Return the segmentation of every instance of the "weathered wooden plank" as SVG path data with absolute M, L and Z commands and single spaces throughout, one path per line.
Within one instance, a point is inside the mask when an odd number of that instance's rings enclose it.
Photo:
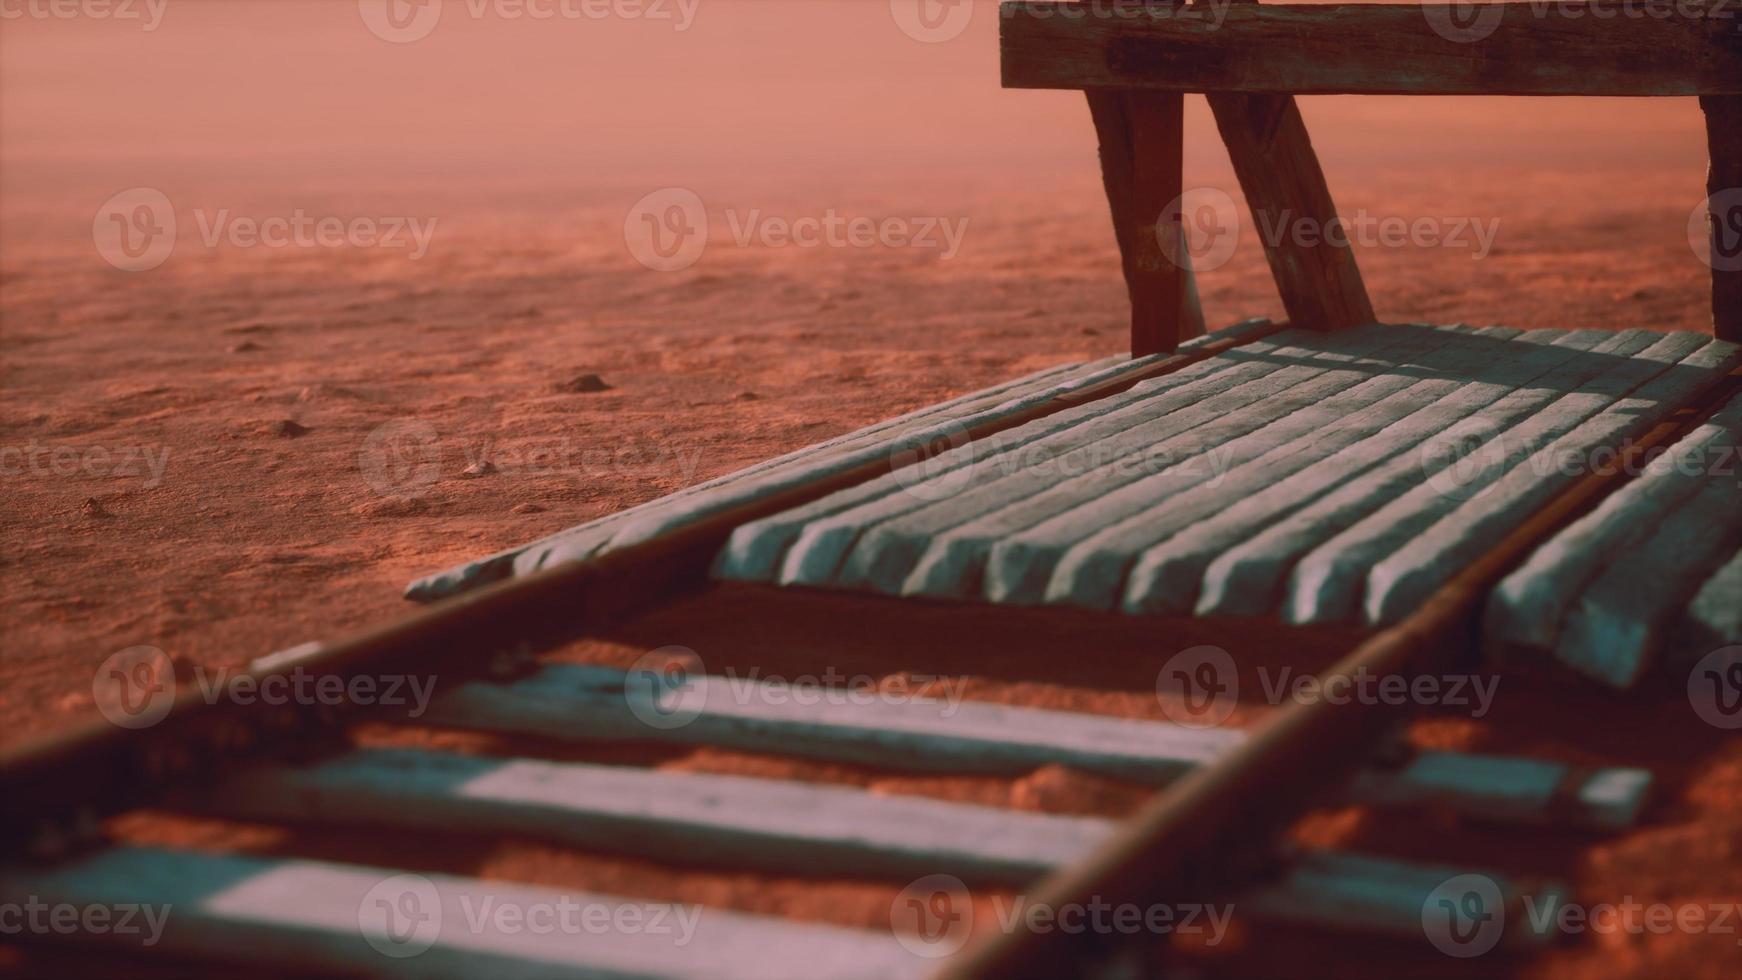
M 1719 339 L 1742 343 L 1742 96 L 1703 96 L 1701 103 L 1706 119 L 1710 160 L 1708 179 L 1708 204 L 1711 226 L 1711 262 L 1713 270 L 1713 298 L 1714 332 Z M 1734 37 L 1742 37 L 1741 30 Z
M 1255 616 L 1274 612 L 1279 599 L 1275 574 L 1249 585 L 1230 579 L 1224 569 L 1211 570 L 1219 557 L 1304 507 L 1422 445 L 1427 440 L 1500 400 L 1526 383 L 1575 357 L 1576 350 L 1558 343 L 1573 339 L 1564 331 L 1532 329 L 1508 342 L 1508 351 L 1477 379 L 1458 385 L 1452 392 L 1368 437 L 1268 486 L 1230 495 L 1227 507 L 1144 552 L 1132 567 L 1122 607 L 1133 612 Z M 1226 570 L 1246 569 L 1245 564 L 1230 564 Z
M 1022 447 L 996 452 L 977 462 L 968 476 L 952 474 L 926 482 L 904 484 L 901 498 L 887 498 L 867 507 L 840 514 L 826 523 L 854 522 L 852 548 L 826 565 L 818 556 L 799 550 L 808 543 L 804 538 L 794 548 L 795 560 L 827 571 L 829 585 L 868 576 L 879 549 L 894 546 L 878 540 L 897 528 L 927 529 L 904 543 L 912 550 L 908 562 L 917 557 L 927 534 L 966 521 L 1006 497 L 995 486 L 1010 479 L 1033 479 L 1072 466 L 1092 467 L 1094 463 L 1078 457 L 1109 455 L 1108 441 L 1139 427 L 1159 425 L 1177 431 L 1208 418 L 1200 405 L 1211 401 L 1224 407 L 1257 398 L 1256 388 L 1238 396 L 1232 393 L 1287 369 L 1290 360 L 1305 360 L 1324 347 L 1313 333 L 1290 331 L 1254 345 L 1249 344 L 1210 361 L 1221 369 L 1192 375 L 1185 385 L 1154 385 L 1116 407 L 1116 411 L 1063 431 L 1036 448 Z M 886 577 L 893 592 L 906 572 L 905 564 Z
M 1614 452 L 1640 436 L 1742 364 L 1742 346 L 1715 340 L 1679 359 L 1628 394 L 1540 448 L 1535 448 L 1489 486 L 1479 498 L 1467 501 L 1403 547 L 1374 565 L 1368 576 L 1365 612 L 1368 623 L 1394 623 L 1416 608 L 1460 569 L 1493 547 L 1562 488 L 1603 465 L 1604 452 L 1612 464 Z M 1717 506 L 1736 509 L 1735 487 L 1727 486 Z
M 1114 820 L 1044 815 L 768 780 L 401 752 L 363 752 L 313 767 L 258 770 L 212 794 L 206 811 L 252 819 L 502 835 L 523 835 L 649 859 L 805 875 L 856 875 L 902 879 L 945 873 L 972 885 L 1022 886 L 1087 854 L 1117 832 Z M 1240 895 L 1236 904 L 1253 903 L 1257 919 L 1413 936 L 1424 900 L 1451 875 L 1445 869 L 1322 851 L 1290 864 L 1281 877 Z M 1565 766 L 1511 759 L 1517 783 L 1532 791 L 1554 787 Z M 1469 757 L 1438 757 L 1433 761 L 1454 789 L 1470 774 Z M 1638 793 L 1585 783 L 1570 799 L 1577 805 L 1606 793 L 1637 801 Z M 1525 819 L 1541 819 L 1555 812 L 1549 797 L 1532 798 Z M 1598 809 L 1617 819 L 1611 830 L 1631 826 L 1637 811 L 1619 812 L 1599 801 Z M 1390 784 L 1370 779 L 1368 793 L 1384 793 Z M 1496 794 L 1497 806 L 1516 805 L 1516 798 Z M 1473 767 L 1489 776 L 1503 771 L 1490 764 Z M 1627 779 L 1646 777 L 1635 770 L 1622 770 Z
M 1735 452 L 1742 426 L 1742 399 L 1720 411 L 1654 461 L 1640 477 L 1604 500 L 1598 508 L 1557 534 L 1492 592 L 1484 616 L 1484 642 L 1491 655 L 1501 655 L 1510 647 L 1553 648 L 1565 617 L 1579 595 L 1611 565 L 1630 564 L 1636 548 L 1647 547 L 1664 521 L 1712 480 L 1730 477 L 1712 472 Z
M 1703 583 L 1686 610 L 1679 619 L 1672 637 L 1672 658 L 1678 666 L 1690 663 L 1719 647 L 1742 643 L 1742 550 Z
M 646 977 L 748 978 L 823 977 L 893 978 L 928 975 L 937 963 L 923 938 L 917 948 L 886 932 L 807 923 L 694 905 L 649 902 L 507 882 L 348 864 L 119 847 L 54 868 L 20 867 L 0 871 L 0 899 L 17 904 L 144 909 L 131 932 L 112 930 L 60 937 L 26 933 L 26 939 L 75 939 L 137 949 L 146 928 L 163 925 L 152 946 L 165 954 L 326 975 L 440 978 L 504 977 L 510 980 Z M 1495 872 L 1419 864 L 1323 850 L 1296 857 L 1282 873 L 1194 917 L 1203 933 L 1221 942 L 1235 910 L 1247 921 L 1333 928 L 1346 933 L 1420 939 L 1422 907 L 1456 874 L 1480 874 L 1513 906 L 1526 885 Z M 1531 882 L 1530 892 L 1556 902 L 1562 886 Z M 1524 931 L 1509 924 L 1508 939 Z
M 1306 329 L 1335 330 L 1376 321 L 1348 236 L 1330 234 L 1342 224 L 1293 95 L 1245 95 L 1213 90 L 1207 97 L 1253 217 L 1255 227 L 1291 323 Z
M 1188 310 L 1189 258 L 1182 249 L 1183 235 L 1177 206 L 1183 191 L 1184 97 L 1175 93 L 1086 92 L 1098 139 L 1104 188 L 1109 202 L 1131 308 L 1130 338 L 1133 357 L 1174 350 L 1183 339 L 1202 333 L 1201 312 L 1195 324 Z
M 519 759 L 485 758 L 415 750 L 367 750 L 311 766 L 258 768 L 229 781 L 198 802 L 200 810 L 249 819 L 325 822 L 526 837 L 672 863 L 757 869 L 782 874 L 858 876 L 909 880 L 934 873 L 948 873 L 972 884 L 1022 885 L 1090 850 L 1113 834 L 1113 821 L 1039 814 L 800 782 Z
M 1128 781 L 1160 786 L 1226 753 L 1245 740 L 1243 732 L 941 698 L 898 702 L 811 691 L 807 694 L 768 682 L 712 676 L 686 677 L 653 689 L 631 684 L 623 671 L 599 667 L 551 666 L 512 684 L 471 684 L 433 701 L 423 719 L 427 723 L 565 740 L 650 741 L 712 746 L 906 771 L 1015 774 L 1054 764 Z M 1350 800 L 1390 806 L 1436 806 L 1480 820 L 1609 829 L 1633 820 L 1649 788 L 1650 776 L 1638 770 L 1604 769 L 1581 775 L 1560 764 L 1451 753 L 1422 753 L 1403 766 L 1375 769 L 1352 788 Z M 1598 786 L 1628 787 L 1627 792 L 1604 794 Z
M 1147 465 L 1110 481 L 1100 472 L 1046 490 L 995 518 L 1009 528 L 985 552 L 982 594 L 996 602 L 1031 604 L 1042 602 L 1059 563 L 1079 544 L 1099 537 L 1107 530 L 1177 494 L 1181 498 L 1224 477 L 1229 469 L 1245 465 L 1274 448 L 1272 440 L 1307 434 L 1308 411 L 1315 406 L 1330 405 L 1337 411 L 1355 412 L 1409 385 L 1413 379 L 1388 373 L 1390 365 L 1423 357 L 1448 344 L 1461 342 L 1456 333 L 1412 327 L 1387 327 L 1401 341 L 1376 352 L 1371 360 L 1359 359 L 1268 395 L 1265 399 L 1159 443 L 1144 454 Z M 1111 608 L 1118 569 L 1084 569 L 1082 605 Z M 1069 601 L 1069 593 L 1060 593 L 1059 601 Z
M 841 517 L 865 520 L 828 584 L 899 593 L 909 575 L 946 533 L 1070 477 L 1102 469 L 1155 442 L 1213 420 L 1219 414 L 1253 404 L 1296 381 L 1315 376 L 1326 368 L 1315 363 L 1317 357 L 1333 358 L 1312 334 L 1289 332 L 1290 345 L 1255 351 L 1243 350 L 1221 360 L 1235 362 L 1229 370 L 1198 379 L 1189 385 L 1159 391 L 1119 412 L 1067 431 L 1033 451 L 1022 449 L 990 456 L 960 485 L 920 485 L 907 488 L 910 495 L 923 498 L 921 507 L 888 504 Z
M 1624 333 L 1617 338 L 1616 353 L 1640 354 L 1622 359 L 1595 358 L 1606 370 L 1539 406 L 1530 415 L 1502 428 L 1486 412 L 1423 448 L 1408 490 L 1351 525 L 1301 558 L 1293 570 L 1283 611 L 1285 619 L 1298 623 L 1347 621 L 1358 614 L 1371 569 L 1490 486 L 1543 445 L 1564 434 L 1684 356 L 1705 339 L 1697 336 Z M 1444 456 L 1444 465 L 1433 467 Z
M 1536 930 L 1534 922 L 1552 923 L 1566 897 L 1566 886 L 1552 882 L 1523 882 L 1493 872 L 1453 866 L 1411 864 L 1357 854 L 1312 851 L 1291 864 L 1280 882 L 1252 887 L 1238 895 L 1237 909 L 1257 920 L 1344 931 L 1343 923 L 1360 922 L 1366 932 L 1421 942 L 1427 912 L 1441 900 L 1459 901 L 1464 894 L 1448 892 L 1447 885 L 1465 881 L 1478 882 L 1489 891 L 1483 901 L 1497 901 L 1497 906 L 1478 910 L 1503 922 L 1502 950 L 1517 952 L 1549 945 L 1561 935 L 1552 929 Z
M 1031 445 L 1038 440 L 1140 401 L 1233 368 L 1252 355 L 1289 341 L 1286 331 L 1278 337 L 1245 345 L 1239 358 L 1209 358 L 1173 373 L 1137 384 L 1129 390 L 1018 427 L 988 439 L 953 448 L 927 461 L 924 474 L 895 473 L 834 493 L 814 503 L 738 527 L 715 563 L 714 574 L 719 578 L 756 581 L 823 582 L 832 577 L 860 525 L 848 517 L 829 523 L 836 516 L 876 501 L 883 508 L 917 508 L 933 497 L 925 483 L 953 492 L 959 483 L 969 482 L 982 472 L 981 464 L 993 456 Z M 1187 352 L 1213 341 L 1242 339 L 1271 323 L 1254 319 L 1183 343 L 1180 349 Z M 782 573 L 781 566 L 790 549 L 792 556 Z
M 1058 467 L 1022 467 L 972 494 L 961 494 L 922 510 L 865 530 L 836 581 L 839 586 L 942 598 L 1005 597 L 983 575 L 995 545 L 1011 536 L 1103 497 L 1155 470 L 1206 452 L 1220 441 L 1240 436 L 1280 417 L 1303 398 L 1325 397 L 1359 382 L 1363 358 L 1384 356 L 1389 349 L 1430 342 L 1432 332 L 1373 326 L 1342 338 L 1326 335 L 1323 345 L 1306 345 L 1283 360 L 1279 370 L 1146 423 L 1128 428 L 1097 445 L 1087 467 L 1064 473 Z
M 1651 795 L 1653 778 L 1648 770 L 1623 767 L 1585 768 L 1536 758 L 1421 751 L 1396 770 L 1371 768 L 1358 773 L 1346 791 L 1348 800 L 1381 807 L 1439 807 L 1493 823 L 1523 826 L 1567 826 L 1614 833 L 1635 826 Z
M 1630 336 L 1590 330 L 1570 332 L 1552 345 L 1575 353 L 1538 378 L 1442 429 L 1431 427 L 1411 434 L 1408 450 L 1331 489 L 1328 493 L 1241 542 L 1233 542 L 1205 569 L 1204 596 L 1219 595 L 1217 609 L 1239 614 L 1262 615 L 1286 600 L 1288 583 L 1300 559 L 1371 514 L 1391 504 L 1453 462 L 1450 453 L 1422 452 L 1436 440 L 1449 450 L 1457 450 L 1523 420 L 1564 391 L 1574 389 L 1619 363 L 1619 358 L 1646 347 L 1655 336 L 1640 330 Z
M 514 563 L 522 554 L 562 543 L 574 550 L 595 550 L 609 540 L 617 528 L 647 511 L 668 507 L 673 503 L 796 464 L 873 439 L 886 438 L 929 421 L 978 408 L 990 408 L 1043 386 L 1062 384 L 1128 361 L 1117 356 L 1085 364 L 1075 363 L 1056 366 L 862 428 L 707 481 L 660 498 L 416 580 L 407 586 L 406 597 L 419 602 L 433 601 L 530 570 L 522 567 L 517 574 Z
M 473 684 L 434 700 L 423 718 L 430 723 L 556 738 L 652 741 L 707 745 L 905 770 L 999 774 L 1021 773 L 1051 762 L 1139 781 L 1165 781 L 1222 753 L 1241 738 L 1234 730 L 1185 728 L 1111 717 L 1046 711 L 980 702 L 954 702 L 944 697 L 870 701 L 843 691 L 830 696 L 747 679 L 705 676 L 664 683 L 656 690 L 630 682 L 622 670 L 553 665 L 524 680 L 505 685 Z
M 1662 522 L 1656 532 L 1599 576 L 1573 602 L 1553 651 L 1556 659 L 1579 672 L 1620 688 L 1631 687 L 1642 675 L 1663 640 L 1663 632 L 1680 610 L 1685 609 L 1697 589 L 1742 543 L 1742 493 L 1732 478 L 1706 481 L 1701 490 Z
M 0 869 L 0 900 L 23 907 L 28 901 L 85 908 L 141 907 L 164 913 L 167 923 L 153 949 L 167 954 L 245 963 L 306 975 L 537 980 L 640 977 L 756 978 L 838 976 L 895 977 L 922 973 L 924 964 L 887 932 L 843 928 L 715 909 L 441 874 L 411 874 L 384 867 L 122 847 L 50 867 L 17 866 Z M 109 928 L 76 938 L 138 950 L 141 937 Z
M 1730 11 L 1719 5 L 1676 9 L 1661 17 L 1602 17 L 1593 5 L 1557 4 L 1548 9 L 1523 2 L 1503 5 L 1200 5 L 1198 9 L 1127 8 L 1125 16 L 1085 16 L 1071 5 L 1024 0 L 1004 6 L 1001 47 L 1005 87 L 1061 89 L 1129 88 L 1179 92 L 1596 96 L 1742 95 L 1742 49 Z
M 1416 356 L 1399 357 L 1385 371 L 1330 398 L 1312 402 L 1250 434 L 1214 448 L 1215 471 L 1206 479 L 1192 479 L 1196 474 L 1160 473 L 1115 493 L 1142 501 L 1138 512 L 1070 542 L 1037 536 L 1029 543 L 1056 552 L 1047 559 L 1053 568 L 1045 587 L 1045 601 L 1101 609 L 1122 608 L 1130 612 L 1148 612 L 1153 580 L 1126 579 L 1140 553 L 1227 509 L 1230 502 L 1248 499 L 1307 467 L 1380 432 L 1490 369 L 1511 352 L 1502 342 L 1519 332 L 1497 328 L 1493 333 L 1445 333 L 1450 343 Z M 1178 595 L 1155 604 L 1189 609 L 1192 595 Z

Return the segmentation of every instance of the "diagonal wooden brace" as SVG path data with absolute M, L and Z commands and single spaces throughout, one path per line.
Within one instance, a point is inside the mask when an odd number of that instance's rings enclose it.
M 1291 323 L 1301 328 L 1332 330 L 1374 322 L 1376 317 L 1346 234 L 1326 234 L 1341 227 L 1327 184 L 1294 97 L 1288 95 L 1211 93 L 1207 97 L 1252 213 L 1255 235 L 1260 239 Z M 1296 234 L 1311 229 L 1312 235 Z

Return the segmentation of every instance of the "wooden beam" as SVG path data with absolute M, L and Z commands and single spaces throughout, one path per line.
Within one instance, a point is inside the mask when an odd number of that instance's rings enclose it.
M 1179 205 L 1183 187 L 1183 96 L 1177 94 L 1088 91 L 1087 98 L 1099 140 L 1103 180 L 1110 207 L 1131 306 L 1131 350 L 1134 357 L 1176 350 L 1180 342 L 1203 333 L 1202 314 L 1188 299 L 1190 267 L 1180 223 Z
M 1715 336 L 1723 340 L 1742 342 L 1742 96 L 1709 96 L 1700 100 L 1706 116 L 1710 156 L 1708 186 L 1711 227 L 1711 261 L 1713 268 L 1713 307 Z
M 1254 225 L 1293 325 L 1320 330 L 1347 328 L 1377 320 L 1347 236 L 1324 233 L 1338 226 L 1337 212 L 1294 97 L 1286 95 L 1254 95 L 1214 92 L 1207 97 L 1249 205 Z
M 1720 7 L 1668 8 L 1666 17 L 1601 17 L 1585 4 L 1425 5 L 1300 5 L 1204 4 L 1196 7 L 1083 5 L 1028 0 L 1004 5 L 1001 19 L 1004 86 L 1050 89 L 1135 88 L 1181 92 L 1590 96 L 1742 95 L 1742 38 L 1731 12 Z

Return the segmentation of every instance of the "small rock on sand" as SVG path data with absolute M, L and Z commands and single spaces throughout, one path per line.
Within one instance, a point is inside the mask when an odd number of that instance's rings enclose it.
M 228 349 L 230 353 L 243 353 L 256 352 L 264 349 L 261 345 L 249 340 L 237 344 L 231 345 Z
M 614 387 L 605 382 L 599 375 L 591 373 L 578 375 L 555 386 L 558 391 L 564 393 L 595 393 L 610 390 Z
M 96 497 L 91 497 L 86 499 L 81 507 L 81 513 L 87 517 L 100 518 L 110 518 L 114 516 L 110 511 L 106 509 Z
M 511 511 L 516 514 L 526 514 L 543 513 L 547 509 L 541 505 L 529 502 L 525 502 L 514 506 Z
M 498 473 L 498 466 L 489 460 L 480 460 L 462 469 L 461 476 L 470 479 Z
M 311 429 L 287 418 L 267 423 L 263 428 L 263 434 L 286 438 L 297 438 L 309 433 Z

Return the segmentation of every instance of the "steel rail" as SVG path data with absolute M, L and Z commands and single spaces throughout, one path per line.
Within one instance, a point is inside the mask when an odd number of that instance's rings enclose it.
M 401 674 L 433 677 L 444 686 L 523 668 L 534 654 L 706 585 L 709 564 L 735 528 L 876 478 L 918 459 L 891 456 L 730 509 L 658 537 L 581 562 L 498 583 L 438 603 L 399 621 L 323 645 L 306 656 L 251 672 L 256 680 L 300 670 L 314 677 Z M 211 777 L 217 770 L 279 747 L 302 755 L 331 747 L 342 718 L 363 708 L 304 704 L 273 706 L 235 703 L 226 689 L 210 699 L 192 685 L 180 684 L 168 715 L 154 726 L 130 731 L 97 718 L 71 730 L 0 750 L 0 848 L 48 856 L 74 840 L 91 835 L 100 817 L 146 800 L 184 780 Z M 977 440 L 1119 392 L 1289 328 L 1278 323 L 1146 364 L 1010 416 L 968 427 L 957 436 Z

